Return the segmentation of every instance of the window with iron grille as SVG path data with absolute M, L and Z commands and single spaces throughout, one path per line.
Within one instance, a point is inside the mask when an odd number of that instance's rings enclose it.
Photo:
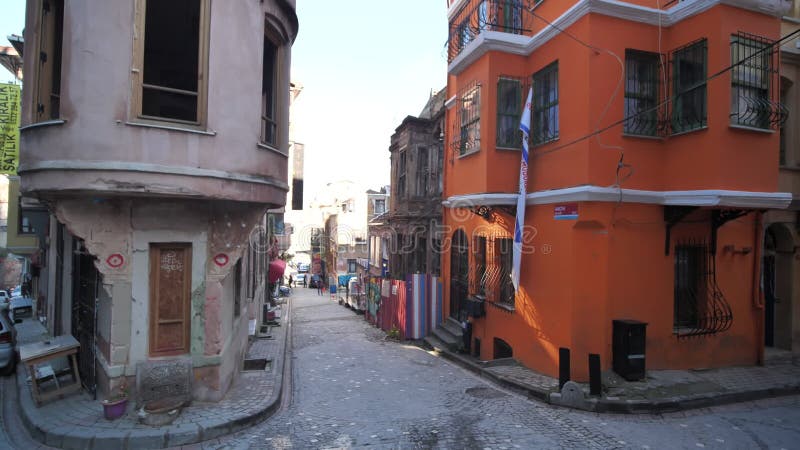
M 513 260 L 513 240 L 509 238 L 496 239 L 496 250 L 499 266 L 499 286 L 500 286 L 498 302 L 513 307 L 515 306 L 515 293 L 511 275 Z
M 521 133 L 519 129 L 520 118 L 522 110 L 522 88 L 520 80 L 511 78 L 502 77 L 498 80 L 497 89 L 497 119 L 496 142 L 497 147 L 518 149 L 521 148 Z
M 479 295 L 486 295 L 486 277 L 487 271 L 486 260 L 487 240 L 485 236 L 476 236 L 474 243 L 474 269 L 475 267 L 474 280 L 475 285 L 473 292 Z
M 786 152 L 787 146 L 787 136 L 786 121 L 783 121 L 780 126 L 779 133 L 780 131 L 779 156 L 779 165 L 784 166 L 787 164 Z M 791 82 L 785 78 L 781 80 L 781 104 L 786 106 L 789 95 L 788 94 L 791 87 Z
M 672 82 L 674 94 L 672 107 L 671 122 L 672 134 L 679 133 L 707 127 L 707 88 L 706 84 L 707 70 L 707 41 L 703 39 L 673 51 L 671 55 L 671 66 Z
M 770 128 L 774 104 L 771 100 L 772 77 L 776 72 L 772 62 L 773 56 L 772 41 L 758 36 L 750 35 L 746 33 L 739 33 L 731 37 L 731 63 L 733 67 L 731 71 L 731 124 L 767 129 Z
M 532 140 L 534 145 L 538 145 L 557 140 L 559 136 L 558 74 L 558 60 L 533 75 L 533 97 Z
M 475 152 L 480 149 L 480 84 L 467 91 L 461 98 L 460 113 L 460 136 L 459 155 Z
M 732 314 L 730 306 L 718 286 L 716 281 L 715 256 L 707 242 L 690 240 L 677 243 L 674 254 L 674 311 L 673 322 L 674 332 L 680 337 L 707 335 L 714 334 L 729 329 L 732 321 Z
M 656 53 L 626 49 L 625 60 L 625 93 L 624 104 L 626 121 L 624 125 L 624 133 L 633 135 L 654 136 L 658 134 L 658 103 L 661 72 L 660 55 Z

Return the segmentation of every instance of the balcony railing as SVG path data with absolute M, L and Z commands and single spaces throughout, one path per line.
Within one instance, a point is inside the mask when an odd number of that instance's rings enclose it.
M 454 15 L 450 24 L 448 43 L 448 62 L 452 61 L 471 42 L 484 31 L 495 31 L 516 34 L 531 34 L 534 17 L 527 11 L 539 2 L 535 0 L 472 0 L 465 3 L 459 11 Z

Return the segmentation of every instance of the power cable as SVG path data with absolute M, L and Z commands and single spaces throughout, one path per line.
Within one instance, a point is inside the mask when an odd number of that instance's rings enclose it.
M 740 65 L 751 58 L 758 55 L 767 50 L 780 44 L 787 39 L 792 39 L 796 34 L 800 34 L 800 28 L 790 33 L 769 45 L 754 53 L 722 69 L 708 77 L 704 80 L 686 89 L 679 94 L 677 94 L 663 100 L 652 107 L 638 112 L 625 117 L 604 127 L 548 150 L 537 152 L 531 152 L 531 156 L 538 157 L 543 156 L 563 149 L 570 146 L 586 140 L 598 134 L 603 133 L 617 126 L 622 124 L 635 117 L 655 111 L 685 94 L 708 84 L 708 82 L 718 77 Z

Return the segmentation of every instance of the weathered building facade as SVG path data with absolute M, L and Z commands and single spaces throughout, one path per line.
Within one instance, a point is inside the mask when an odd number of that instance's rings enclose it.
M 382 225 L 373 227 L 374 234 L 382 236 L 388 246 L 389 276 L 401 278 L 413 273 L 439 274 L 441 209 L 444 122 L 445 112 L 444 106 L 446 89 L 432 94 L 418 117 L 407 116 L 391 136 L 390 152 L 391 168 L 391 191 L 388 211 L 382 218 Z
M 87 389 L 106 392 L 127 377 L 133 377 L 139 364 L 150 361 L 189 360 L 194 370 L 193 396 L 201 400 L 220 400 L 240 369 L 251 321 L 257 320 L 264 295 L 268 245 L 262 235 L 267 209 L 280 207 L 286 202 L 287 184 L 289 77 L 291 46 L 299 29 L 293 0 L 227 4 L 205 0 L 166 2 L 150 0 L 91 2 L 83 0 L 28 0 L 25 33 L 26 88 L 23 95 L 21 176 L 23 193 L 41 199 L 51 210 L 49 327 L 52 334 L 72 334 L 79 340 L 81 374 Z

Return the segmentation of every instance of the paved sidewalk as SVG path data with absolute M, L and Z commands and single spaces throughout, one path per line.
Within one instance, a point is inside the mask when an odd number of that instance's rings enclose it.
M 126 416 L 113 421 L 105 420 L 100 400 L 93 400 L 87 393 L 83 392 L 36 407 L 32 399 L 26 370 L 21 363 L 17 368 L 16 381 L 19 416 L 33 438 L 46 445 L 66 449 L 151 449 L 183 446 L 211 440 L 253 425 L 269 417 L 280 405 L 285 360 L 290 346 L 290 301 L 281 306 L 281 325 L 270 329 L 271 339 L 252 339 L 248 352 L 248 357 L 266 358 L 272 362 L 266 370 L 241 372 L 223 400 L 214 403 L 194 401 L 190 406 L 183 408 L 178 418 L 170 425 L 155 427 L 140 424 L 131 400 Z M 43 336 L 41 325 L 32 318 L 17 325 L 20 344 L 34 341 Z
M 542 375 L 524 367 L 512 359 L 485 362 L 468 355 L 450 351 L 444 343 L 434 337 L 428 337 L 424 340 L 440 355 L 470 370 L 507 388 L 547 403 L 589 411 L 639 414 L 644 413 L 664 413 L 760 399 L 779 396 L 800 394 L 800 360 L 783 351 L 768 351 L 767 363 L 763 366 L 736 367 L 702 370 L 648 370 L 645 381 L 629 382 L 610 371 L 602 374 L 603 393 L 598 397 L 590 397 L 588 383 L 577 383 L 584 394 L 583 399 L 569 400 L 558 392 L 558 379 Z

